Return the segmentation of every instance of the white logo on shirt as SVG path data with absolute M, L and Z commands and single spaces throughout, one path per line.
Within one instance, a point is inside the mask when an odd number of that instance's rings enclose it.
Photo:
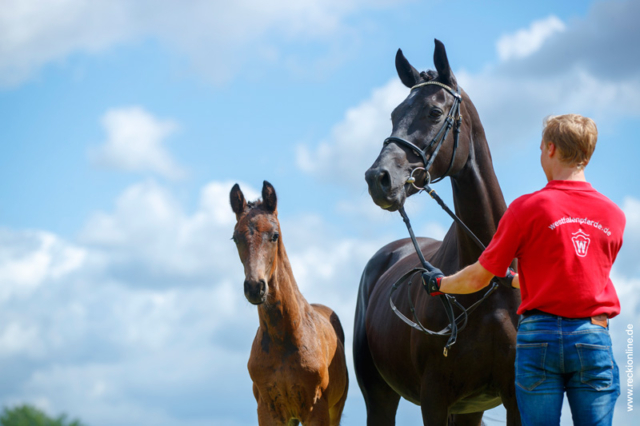
M 573 237 L 572 238 L 573 245 L 577 255 L 580 257 L 584 257 L 587 255 L 587 251 L 589 247 L 590 241 L 589 235 L 584 232 L 584 231 L 580 230 L 575 233 L 572 233 Z

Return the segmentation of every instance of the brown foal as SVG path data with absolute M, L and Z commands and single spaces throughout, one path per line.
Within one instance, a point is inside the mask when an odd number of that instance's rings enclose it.
M 237 183 L 232 189 L 230 195 L 231 206 L 238 220 L 233 235 L 245 271 L 244 292 L 249 302 L 257 306 L 260 324 L 254 340 L 248 364 L 248 369 L 253 382 L 253 392 L 258 404 L 258 415 L 259 425 L 317 425 L 338 426 L 348 392 L 348 377 L 344 349 L 344 335 L 338 316 L 326 306 L 308 303 L 298 289 L 282 239 L 280 226 L 277 216 L 277 199 L 274 187 L 265 180 L 262 190 L 262 201 L 247 203 Z

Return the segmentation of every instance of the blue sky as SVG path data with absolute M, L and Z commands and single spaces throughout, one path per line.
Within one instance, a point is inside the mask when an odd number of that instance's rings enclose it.
M 432 68 L 433 38 L 443 40 L 456 76 L 477 107 L 486 130 L 498 177 L 508 202 L 546 184 L 539 166 L 539 136 L 545 115 L 576 112 L 595 118 L 600 140 L 586 176 L 594 186 L 623 208 L 628 220 L 625 243 L 613 274 L 624 311 L 611 325 L 619 365 L 623 360 L 624 327 L 638 320 L 640 301 L 633 290 L 640 284 L 640 191 L 637 168 L 640 146 L 636 141 L 640 115 L 640 6 L 629 1 L 528 2 L 305 0 L 210 2 L 57 0 L 48 2 L 5 0 L 0 8 L 0 372 L 0 405 L 29 401 L 55 413 L 66 411 L 93 425 L 255 425 L 255 407 L 245 363 L 257 324 L 257 312 L 242 296 L 242 268 L 230 238 L 234 222 L 227 195 L 235 181 L 253 198 L 266 178 L 278 191 L 283 236 L 301 289 L 309 301 L 325 303 L 337 310 L 350 340 L 357 282 L 365 262 L 382 244 L 406 235 L 398 216 L 378 210 L 369 199 L 363 176 L 390 130 L 389 112 L 408 94 L 395 75 L 394 56 L 399 47 L 418 70 Z M 409 200 L 408 208 L 418 234 L 441 237 L 451 221 L 423 196 Z M 364 407 L 356 381 L 352 380 L 344 425 L 364 424 Z M 404 424 L 420 424 L 419 409 L 403 402 L 399 416 Z M 624 385 L 616 419 L 626 425 L 636 417 L 625 412 Z M 442 182 L 437 190 L 449 198 L 448 183 Z M 502 418 L 498 409 L 489 417 Z

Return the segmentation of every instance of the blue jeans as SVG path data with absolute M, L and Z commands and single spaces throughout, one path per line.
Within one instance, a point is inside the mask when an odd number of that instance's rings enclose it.
M 592 324 L 589 319 L 570 319 L 544 314 L 538 314 L 521 319 L 518 327 L 516 357 L 516 395 L 523 426 L 559 426 L 564 392 L 566 392 L 575 426 L 611 426 L 615 403 L 620 393 L 619 371 L 613 356 L 608 328 Z

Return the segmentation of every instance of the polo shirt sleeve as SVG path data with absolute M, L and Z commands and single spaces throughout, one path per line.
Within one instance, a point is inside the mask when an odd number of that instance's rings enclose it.
M 521 244 L 521 228 L 517 222 L 515 216 L 509 207 L 499 222 L 498 228 L 489 245 L 482 254 L 479 259 L 479 263 L 487 270 L 496 276 L 504 277 L 508 268 L 513 260 L 516 257 Z

